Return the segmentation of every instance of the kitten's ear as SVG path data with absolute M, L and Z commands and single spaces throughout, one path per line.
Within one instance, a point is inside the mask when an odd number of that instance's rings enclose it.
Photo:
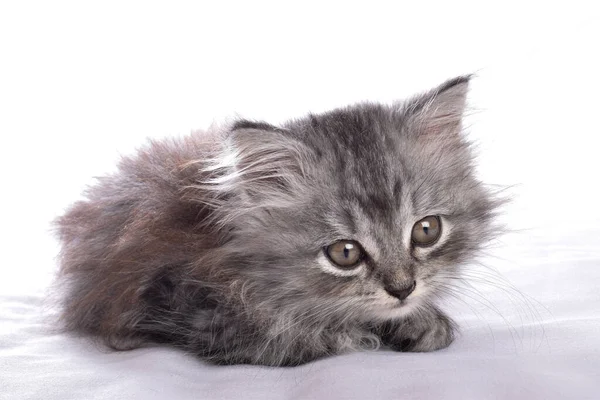
M 460 134 L 463 116 L 465 109 L 470 76 L 462 76 L 447 81 L 436 88 L 416 98 L 409 101 L 406 107 L 407 115 L 416 126 L 420 135 L 441 135 L 448 136 Z
M 285 196 L 293 193 L 306 175 L 309 153 L 303 144 L 299 141 L 288 131 L 263 122 L 243 121 L 235 122 L 230 131 L 228 142 L 231 148 L 227 149 L 230 166 L 227 177 L 225 177 L 238 193 L 242 192 L 248 199 L 260 199 L 264 201 L 269 198 L 282 200 Z

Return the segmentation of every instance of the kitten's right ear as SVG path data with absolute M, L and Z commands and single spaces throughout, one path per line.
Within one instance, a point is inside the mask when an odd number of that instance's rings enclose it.
M 293 134 L 285 129 L 276 127 L 267 123 L 242 120 L 233 124 L 226 136 L 224 147 L 215 162 L 214 166 L 208 166 L 204 171 L 212 171 L 214 189 L 242 195 L 246 200 L 256 204 L 276 204 L 283 205 L 284 199 L 295 192 L 301 184 L 306 175 L 309 162 L 310 154 L 305 145 L 296 139 Z
M 231 126 L 231 131 L 250 129 L 257 130 L 277 132 L 282 130 L 275 126 L 267 123 L 263 121 L 254 121 L 248 120 L 242 119 L 244 120 L 239 120 L 233 123 L 232 128 Z

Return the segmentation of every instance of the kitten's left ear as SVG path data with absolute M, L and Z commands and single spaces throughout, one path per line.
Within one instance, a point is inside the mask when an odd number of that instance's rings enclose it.
M 406 106 L 406 112 L 411 121 L 416 125 L 420 135 L 439 135 L 448 136 L 460 134 L 463 116 L 465 109 L 469 83 L 471 75 L 457 77 L 447 81 L 436 88 L 408 102 Z

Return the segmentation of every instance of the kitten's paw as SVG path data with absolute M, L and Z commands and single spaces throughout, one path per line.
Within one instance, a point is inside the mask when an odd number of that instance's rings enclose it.
M 397 329 L 393 334 L 389 334 L 382 338 L 385 344 L 389 346 L 392 350 L 407 352 L 429 352 L 444 348 L 451 344 L 455 335 L 455 325 L 451 320 L 438 310 L 434 310 L 436 311 L 426 318 L 414 319 L 408 320 Z
M 147 344 L 146 338 L 132 334 L 126 335 L 112 334 L 105 337 L 104 340 L 106 345 L 111 348 L 118 351 L 127 351 L 135 349 L 142 347 Z

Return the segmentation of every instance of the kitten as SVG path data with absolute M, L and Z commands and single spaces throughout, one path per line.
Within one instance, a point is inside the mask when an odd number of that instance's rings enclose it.
M 458 275 L 460 265 L 472 259 L 479 248 L 494 235 L 492 220 L 497 203 L 474 176 L 470 147 L 460 133 L 469 77 L 460 77 L 448 81 L 432 91 L 394 105 L 362 104 L 294 120 L 279 126 L 245 120 L 180 139 L 155 141 L 120 162 L 118 172 L 102 178 L 85 192 L 86 200 L 74 204 L 56 223 L 62 245 L 60 278 L 66 285 L 63 320 L 68 330 L 100 337 L 114 349 L 129 349 L 152 343 L 166 343 L 182 348 L 208 361 L 221 364 L 297 365 L 328 355 L 385 345 L 395 350 L 423 352 L 445 348 L 453 341 L 455 325 L 434 303 L 445 281 Z

